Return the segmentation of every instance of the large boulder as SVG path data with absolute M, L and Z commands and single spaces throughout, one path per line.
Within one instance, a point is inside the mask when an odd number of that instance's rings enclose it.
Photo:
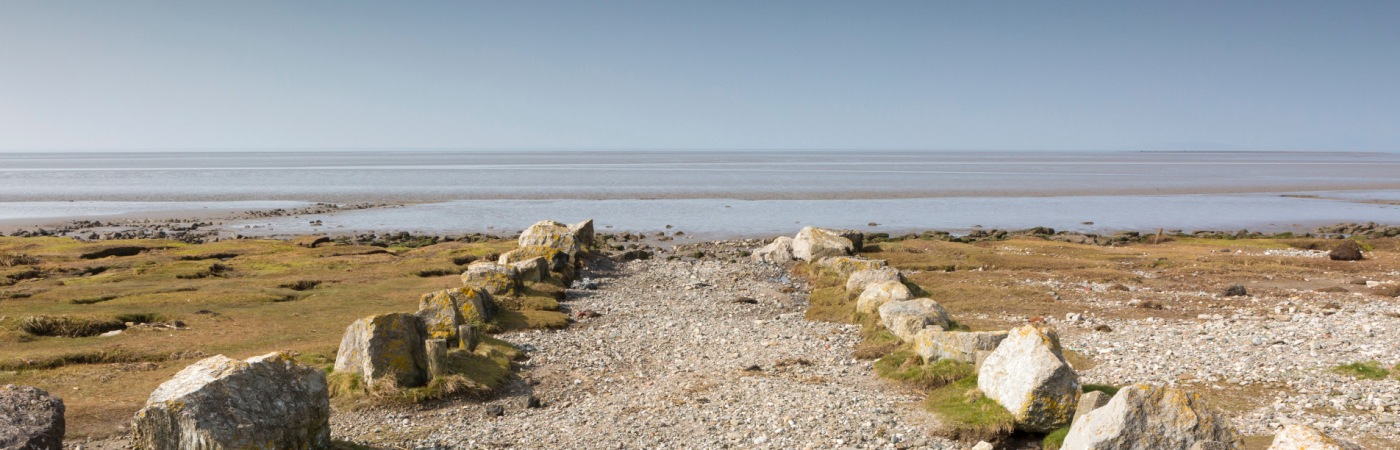
M 986 396 L 996 401 L 1010 412 L 1018 430 L 1033 432 L 1049 432 L 1069 424 L 1072 418 L 1081 390 L 1077 374 L 1062 355 L 1060 343 L 1055 332 L 1032 325 L 1028 325 L 1008 331 L 1008 335 L 984 361 L 978 373 L 978 386 Z
M 887 267 L 886 261 L 882 260 L 873 260 L 861 257 L 840 256 L 838 257 L 829 257 L 818 260 L 815 264 L 818 266 L 831 271 L 841 278 L 847 278 L 853 274 L 860 271 Z
M 1328 252 L 1329 259 L 1340 261 L 1358 261 L 1364 259 L 1363 250 L 1362 246 L 1356 241 L 1349 239 L 1345 239 Z
M 895 301 L 883 304 L 878 309 L 882 324 L 896 336 L 907 343 L 914 340 L 916 334 L 929 327 L 945 330 L 949 327 L 949 320 L 947 311 L 933 299 L 921 298 L 904 301 Z
M 775 238 L 773 242 L 757 249 L 752 253 L 751 258 L 756 262 L 764 262 L 778 264 L 782 264 L 794 260 L 793 249 L 793 239 L 785 236 Z
M 335 364 L 335 371 L 357 374 L 371 387 L 386 382 L 398 387 L 414 387 L 424 385 L 429 379 L 424 343 L 426 339 L 422 324 L 416 315 L 403 313 L 392 313 L 367 317 L 354 322 L 347 329 L 340 345 Z
M 521 282 L 538 282 L 549 277 L 550 269 L 549 271 L 550 264 L 544 257 L 536 257 L 510 264 L 518 272 Z
M 0 449 L 61 450 L 63 437 L 65 433 L 64 404 L 62 400 L 40 389 L 27 386 L 5 385 L 0 387 Z
M 537 258 L 542 258 L 547 261 L 548 270 L 563 273 L 570 269 L 573 262 L 570 255 L 556 248 L 544 246 L 525 246 L 504 253 L 498 259 L 498 264 L 505 265 L 511 265 Z
M 1226 444 L 1233 448 L 1242 448 L 1241 438 L 1225 416 L 1209 408 L 1198 395 L 1173 388 L 1139 384 L 1120 389 L 1106 405 L 1083 416 L 1073 424 L 1061 448 L 1067 450 L 1106 449 L 1139 450 L 1188 450 L 1198 442 L 1211 441 Z
M 891 267 L 883 266 L 873 268 L 855 271 L 850 274 L 845 285 L 847 292 L 863 292 L 866 287 L 871 284 L 885 282 L 900 282 L 904 281 L 902 276 L 898 270 Z
M 491 294 L 481 289 L 476 289 L 469 287 L 444 290 L 437 293 L 450 296 L 460 312 L 464 324 L 471 324 L 480 325 L 493 319 L 498 312 L 498 308 Z
M 1362 450 L 1360 446 L 1350 442 L 1330 437 L 1320 431 L 1305 425 L 1297 424 L 1287 424 L 1277 433 L 1268 450 Z
M 482 289 L 494 295 L 507 294 L 515 291 L 519 283 L 519 274 L 513 266 L 489 262 L 476 262 L 469 265 L 467 269 L 462 275 L 462 280 L 465 286 Z
M 445 339 L 450 342 L 456 340 L 458 327 L 465 323 L 457 302 L 452 293 L 456 289 L 435 292 L 422 295 L 420 299 L 416 315 L 423 327 L 424 339 Z
M 587 220 L 574 224 L 568 226 L 569 230 L 573 233 L 575 242 L 582 247 L 589 247 L 594 245 L 595 232 L 592 218 Z
M 207 358 L 187 367 L 157 388 L 149 397 L 145 407 L 133 418 L 133 443 L 137 448 L 156 449 L 311 449 L 328 448 L 330 444 L 329 397 L 325 375 L 321 370 L 300 364 L 285 353 L 272 353 L 242 361 L 231 359 L 221 355 Z
M 1009 333 L 1005 331 L 983 332 L 972 332 L 946 331 L 933 328 L 926 328 L 914 336 L 915 352 L 926 362 L 931 362 L 942 359 L 950 359 L 970 363 L 975 363 L 979 352 L 990 352 L 996 349 Z
M 795 237 L 793 243 L 793 254 L 795 258 L 810 262 L 819 260 L 824 257 L 853 255 L 858 251 L 853 242 L 836 231 L 818 228 L 809 226 L 802 229 Z
M 567 254 L 572 258 L 580 252 L 582 248 L 576 237 L 575 231 L 568 225 L 548 220 L 544 220 L 537 223 L 524 230 L 518 239 L 519 247 L 540 246 L 554 248 Z
M 860 295 L 857 300 L 857 312 L 869 314 L 874 314 L 880 306 L 890 302 L 904 301 L 913 298 L 912 292 L 903 283 L 895 282 L 884 282 L 869 285 Z

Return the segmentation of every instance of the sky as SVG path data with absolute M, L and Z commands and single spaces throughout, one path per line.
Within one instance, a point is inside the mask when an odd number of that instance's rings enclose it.
M 129 1 L 7 0 L 0 3 L 0 151 L 415 148 L 508 149 L 795 149 L 1400 151 L 1400 1 L 955 2 L 695 1 L 458 1 L 370 2 L 346 1 Z

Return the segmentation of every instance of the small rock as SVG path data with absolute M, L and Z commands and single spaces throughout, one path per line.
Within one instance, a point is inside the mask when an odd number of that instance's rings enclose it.
M 1242 285 L 1237 284 L 1229 286 L 1224 292 L 1223 295 L 1227 297 L 1238 296 L 1248 296 L 1246 288 Z

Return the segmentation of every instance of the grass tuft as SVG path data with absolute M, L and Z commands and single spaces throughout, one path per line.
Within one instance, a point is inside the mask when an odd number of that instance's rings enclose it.
M 1086 392 L 1097 391 L 1102 392 L 1110 397 L 1114 396 L 1119 391 L 1120 387 L 1110 385 L 1096 384 L 1082 384 L 1082 392 L 1088 393 Z
M 94 336 L 109 331 L 125 328 L 123 322 L 112 319 L 86 318 L 75 318 L 63 316 L 53 316 L 37 315 L 23 318 L 20 325 L 21 330 L 32 335 L 39 336 L 80 337 Z
M 39 264 L 40 260 L 36 257 L 21 253 L 0 253 L 0 267 L 13 267 Z
M 294 282 L 281 284 L 279 287 L 296 291 L 305 291 L 313 289 L 319 286 L 322 282 L 318 280 L 299 280 Z
M 1390 370 L 1386 369 L 1378 361 L 1367 361 L 1340 365 L 1333 368 L 1333 371 L 1340 374 L 1351 376 L 1358 379 L 1375 380 L 1381 380 L 1387 378 L 1390 374 Z
M 1014 430 L 1014 419 L 1008 411 L 993 400 L 984 396 L 977 386 L 977 377 L 973 375 L 932 391 L 924 403 L 924 407 L 940 416 L 942 424 L 942 434 L 954 439 L 965 442 L 994 441 L 1009 435 Z
M 1041 444 L 1042 450 L 1057 450 L 1061 448 L 1065 439 L 1070 431 L 1070 427 L 1066 426 L 1055 430 L 1046 435 Z
M 906 349 L 891 353 L 881 358 L 874 363 L 875 370 L 879 376 L 904 383 L 917 388 L 929 390 L 939 388 L 974 374 L 973 366 L 964 362 L 945 359 L 924 364 L 918 355 Z

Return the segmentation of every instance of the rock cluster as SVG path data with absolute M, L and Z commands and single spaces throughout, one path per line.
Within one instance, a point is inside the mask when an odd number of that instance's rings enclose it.
M 326 377 L 321 370 L 299 364 L 287 354 L 273 353 L 240 361 L 220 355 L 202 360 L 182 370 L 155 390 L 133 420 L 133 442 L 137 448 L 162 449 L 234 449 L 257 448 L 282 449 L 318 449 L 330 446 L 330 407 Z
M 28 386 L 4 385 L 0 387 L 0 449 L 61 450 L 65 432 L 64 405 L 63 401 L 43 390 Z

